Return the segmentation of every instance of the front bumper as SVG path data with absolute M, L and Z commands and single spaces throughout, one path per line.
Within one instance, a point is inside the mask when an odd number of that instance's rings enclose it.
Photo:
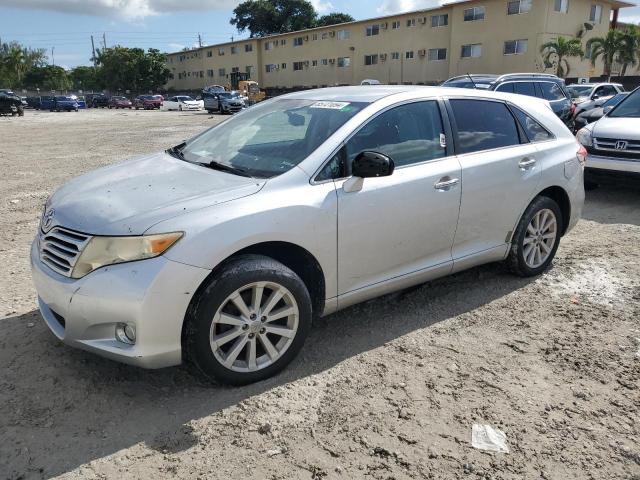
M 621 172 L 640 173 L 640 158 L 635 159 L 633 158 L 610 157 L 603 155 L 598 155 L 590 153 L 587 155 L 586 166 L 587 169 L 593 169 L 614 171 Z
M 31 254 L 32 277 L 38 294 L 39 307 L 43 318 L 53 333 L 66 344 L 89 351 L 114 360 L 146 368 L 159 368 L 181 364 L 181 333 L 184 316 L 194 292 L 211 271 L 175 262 L 162 257 L 110 266 L 101 268 L 78 280 L 71 279 L 54 272 L 40 261 L 36 240 L 32 243 Z M 119 342 L 115 337 L 115 328 L 118 323 L 130 324 L 136 327 L 136 345 L 130 345 Z

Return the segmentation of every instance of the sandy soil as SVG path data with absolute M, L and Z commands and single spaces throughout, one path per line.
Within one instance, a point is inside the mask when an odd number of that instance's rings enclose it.
M 552 269 L 538 279 L 524 280 L 509 275 L 501 265 L 486 266 L 360 305 L 316 322 L 302 354 L 281 376 L 242 389 L 206 385 L 180 368 L 146 371 L 118 364 L 59 344 L 38 316 L 28 265 L 28 251 L 45 198 L 70 177 L 127 157 L 171 146 L 221 119 L 217 116 L 161 112 L 107 111 L 51 114 L 28 112 L 23 119 L 0 119 L 0 478 L 60 478 L 355 479 L 640 479 L 640 188 L 622 188 L 614 184 L 589 193 L 583 220 L 563 241 Z M 489 424 L 505 432 L 511 454 L 487 454 L 470 447 L 472 424 Z

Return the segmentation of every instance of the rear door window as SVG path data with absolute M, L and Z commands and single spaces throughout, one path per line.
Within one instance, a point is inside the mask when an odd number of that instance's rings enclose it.
M 603 86 L 596 89 L 595 94 L 599 97 L 603 97 L 612 96 L 618 93 L 614 86 L 610 85 L 606 85 L 608 86 Z
M 538 82 L 543 98 L 549 101 L 565 100 L 567 99 L 563 91 L 560 86 L 554 83 L 550 82 Z
M 514 91 L 513 83 L 506 83 L 499 85 L 496 89 L 496 91 L 509 93 L 513 93 Z
M 458 144 L 458 153 L 468 153 L 517 145 L 521 144 L 518 128 L 515 120 L 505 103 L 486 100 L 464 99 L 451 99 L 450 103 L 457 128 Z
M 536 96 L 535 87 L 533 82 L 514 82 L 514 93 L 524 95 L 535 97 Z

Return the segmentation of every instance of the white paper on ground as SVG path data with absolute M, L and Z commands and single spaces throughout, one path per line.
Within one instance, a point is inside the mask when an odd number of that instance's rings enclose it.
M 502 453 L 509 453 L 509 449 L 506 443 L 506 436 L 503 432 L 488 425 L 473 424 L 472 429 L 472 446 L 477 449 Z

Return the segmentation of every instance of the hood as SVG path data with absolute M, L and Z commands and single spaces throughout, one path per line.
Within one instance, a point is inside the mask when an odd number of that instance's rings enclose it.
M 193 105 L 200 103 L 196 100 L 183 100 L 182 103 L 187 104 L 195 104 Z
M 593 137 L 600 137 L 618 139 L 623 139 L 640 140 L 640 118 L 622 117 L 611 117 L 605 116 L 593 125 Z
M 176 159 L 163 152 L 100 169 L 74 179 L 59 189 L 47 203 L 47 210 L 54 209 L 52 226 L 58 225 L 85 233 L 99 235 L 140 235 L 158 222 L 199 209 L 227 202 L 256 193 L 264 186 L 265 181 L 213 170 Z

